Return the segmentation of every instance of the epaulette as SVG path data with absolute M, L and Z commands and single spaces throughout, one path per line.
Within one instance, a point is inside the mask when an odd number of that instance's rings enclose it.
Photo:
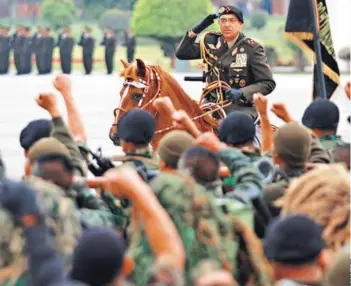
M 250 38 L 249 37 L 246 41 L 246 43 L 252 47 L 255 47 L 258 43 L 252 39 Z

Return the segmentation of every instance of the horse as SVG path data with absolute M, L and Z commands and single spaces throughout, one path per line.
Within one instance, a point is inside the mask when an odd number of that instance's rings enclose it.
M 127 63 L 121 59 L 124 69 L 119 75 L 124 79 L 123 87 L 120 92 L 120 106 L 114 109 L 114 121 L 110 129 L 109 136 L 113 143 L 118 146 L 120 142 L 118 135 L 117 124 L 120 118 L 128 111 L 135 108 L 143 109 L 151 113 L 156 118 L 156 132 L 151 144 L 154 149 L 156 149 L 162 137 L 174 129 L 171 116 L 162 110 L 157 110 L 153 105 L 154 100 L 161 97 L 169 97 L 173 103 L 176 110 L 184 110 L 194 122 L 201 132 L 213 132 L 217 125 L 216 120 L 207 112 L 200 107 L 197 101 L 193 100 L 184 90 L 174 78 L 159 65 L 147 65 L 140 59 L 136 59 L 136 65 Z

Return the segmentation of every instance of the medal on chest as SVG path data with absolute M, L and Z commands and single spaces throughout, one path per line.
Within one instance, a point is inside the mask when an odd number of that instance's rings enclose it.
M 247 53 L 237 53 L 235 59 L 236 60 L 232 62 L 230 66 L 232 68 L 240 68 L 247 67 L 247 60 L 248 58 Z

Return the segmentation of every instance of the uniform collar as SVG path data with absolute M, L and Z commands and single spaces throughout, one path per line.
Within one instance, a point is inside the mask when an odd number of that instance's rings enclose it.
M 126 155 L 131 156 L 135 155 L 144 157 L 148 158 L 152 158 L 152 150 L 151 146 L 149 147 L 143 148 L 139 148 L 132 151 L 126 152 Z
M 240 36 L 240 32 L 235 39 L 231 41 L 227 42 L 226 42 L 229 48 L 231 48 L 238 40 Z
M 335 134 L 331 135 L 326 135 L 319 138 L 319 141 L 322 142 L 332 140 L 339 140 L 341 137 Z

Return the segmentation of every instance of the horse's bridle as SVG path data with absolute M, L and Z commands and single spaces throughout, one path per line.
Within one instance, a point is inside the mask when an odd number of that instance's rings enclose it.
M 130 86 L 142 89 L 143 93 L 141 98 L 138 103 L 138 108 L 143 109 L 145 109 L 154 102 L 154 100 L 158 98 L 161 93 L 161 80 L 159 74 L 154 66 L 146 66 L 146 72 L 145 76 L 146 80 L 144 80 L 140 78 L 139 77 L 137 81 L 129 81 L 126 79 L 123 84 L 123 89 L 122 87 L 121 93 L 123 94 L 126 88 Z M 157 89 L 154 95 L 150 96 L 149 91 L 150 91 L 150 87 L 154 79 L 155 77 L 156 79 Z M 116 121 L 116 117 L 117 111 L 121 111 L 126 112 L 128 111 L 126 110 L 121 107 L 122 101 L 121 99 L 120 106 L 116 108 L 113 110 L 114 116 Z M 144 102 L 146 98 L 152 98 L 145 105 Z M 111 125 L 116 127 L 117 122 Z

